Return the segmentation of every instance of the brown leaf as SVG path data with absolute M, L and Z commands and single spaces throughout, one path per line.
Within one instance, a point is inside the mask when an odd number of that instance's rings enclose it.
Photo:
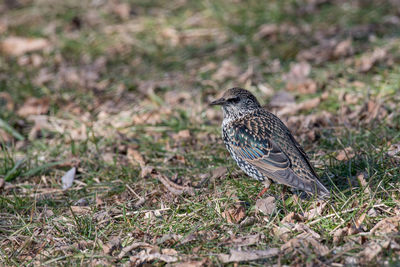
M 304 213 L 304 217 L 305 217 L 309 220 L 315 219 L 317 216 L 321 216 L 322 213 L 327 203 L 328 202 L 323 202 L 319 201 L 315 203 L 314 204 L 314 208 L 313 208 L 308 211 Z
M 172 264 L 171 267 L 197 267 L 206 266 L 204 265 L 208 266 L 210 265 L 206 264 L 207 260 L 207 258 L 202 259 L 204 260 L 198 261 L 188 261 L 176 263 Z
M 12 140 L 12 136 L 2 129 L 0 127 L 0 143 L 5 142 L 3 143 L 7 143 L 11 141 Z
M 118 237 L 113 237 L 108 243 L 103 245 L 103 250 L 104 254 L 108 255 L 112 255 L 112 254 L 116 249 L 120 249 L 121 245 L 121 239 Z
M 289 253 L 298 249 L 312 249 L 317 255 L 324 256 L 328 254 L 329 254 L 329 248 L 318 241 L 310 234 L 303 234 L 291 239 L 283 245 L 281 246 L 281 250 L 285 253 Z
M 127 156 L 130 162 L 133 164 L 137 163 L 138 164 L 142 167 L 144 167 L 146 165 L 143 157 L 140 152 L 130 147 L 127 150 Z
M 392 157 L 394 157 L 399 154 L 400 154 L 400 143 L 396 143 L 398 144 L 392 144 L 389 148 L 387 154 Z
M 283 223 L 278 227 L 273 228 L 274 235 L 279 238 L 283 240 L 283 241 L 287 241 L 294 228 L 295 224 L 294 223 L 290 223 L 286 222 L 284 223 Z
M 112 11 L 117 15 L 123 20 L 124 20 L 128 19 L 130 15 L 131 9 L 130 5 L 127 3 L 118 3 L 113 6 Z
M 333 54 L 333 55 L 335 58 L 339 58 L 349 56 L 353 54 L 352 40 L 350 39 L 346 39 L 348 40 L 344 40 L 338 43 L 334 49 Z
M 161 174 L 158 174 L 156 175 L 158 179 L 169 191 L 175 195 L 179 195 L 186 194 L 193 196 L 195 195 L 195 190 L 193 187 L 187 186 L 182 186 L 175 183 L 165 176 Z
M 388 248 L 390 244 L 390 240 L 371 240 L 371 241 L 367 243 L 363 251 L 361 251 L 358 255 L 362 263 L 366 264 L 369 263 L 383 251 L 383 250 Z
M 363 223 L 365 219 L 367 214 L 365 213 L 363 213 L 355 222 L 355 227 L 358 229 L 360 229 L 362 225 L 362 223 Z
M 255 35 L 254 38 L 257 40 L 259 40 L 263 38 L 268 37 L 275 34 L 279 33 L 279 26 L 276 24 L 264 24 L 262 25 L 261 25 L 258 31 Z
M 235 78 L 239 75 L 240 71 L 240 68 L 233 63 L 233 62 L 226 60 L 222 62 L 218 70 L 212 75 L 212 79 L 218 81 L 223 81 L 227 79 L 228 78 Z
M 309 110 L 315 108 L 319 105 L 321 101 L 320 97 L 316 97 L 297 104 L 291 105 L 285 107 L 279 111 L 277 113 L 278 116 L 289 115 L 294 114 L 300 111 L 305 110 Z
M 284 79 L 288 80 L 286 81 L 294 84 L 304 82 L 310 74 L 311 72 L 311 65 L 305 61 L 302 61 L 302 62 L 291 64 L 290 69 L 288 73 L 284 75 Z
M 302 82 L 294 83 L 288 82 L 287 85 L 287 90 L 291 91 L 295 91 L 301 94 L 311 94 L 316 93 L 317 89 L 317 83 L 314 81 L 310 79 L 308 79 Z
M 301 215 L 297 213 L 291 212 L 285 216 L 281 221 L 282 224 L 287 223 L 303 222 L 306 219 Z
M 341 228 L 340 228 L 334 231 L 333 236 L 333 243 L 336 245 L 340 243 L 343 239 L 344 237 L 348 235 L 349 227 L 345 226 L 347 227 Z
M 72 206 L 70 207 L 72 211 L 72 212 L 79 215 L 86 214 L 90 213 L 91 212 L 91 208 L 87 206 Z
M 175 249 L 169 248 L 165 248 L 161 250 L 162 254 L 166 255 L 177 256 L 178 254 L 178 253 Z
M 397 232 L 399 231 L 400 221 L 400 215 L 397 215 L 393 217 L 386 218 L 376 224 L 370 231 L 370 233 L 377 235 L 384 235 L 390 233 Z
M 353 151 L 352 147 L 347 147 L 343 150 L 339 151 L 339 152 L 336 157 L 337 160 L 342 161 L 352 159 L 355 155 L 354 151 Z
M 271 249 L 262 250 L 240 251 L 236 250 L 232 250 L 231 249 L 230 254 L 219 254 L 218 256 L 219 260 L 223 263 L 238 262 L 247 261 L 251 261 L 261 259 L 269 258 L 275 256 L 279 254 L 279 249 L 277 248 L 269 248 Z
M 280 91 L 273 95 L 269 103 L 269 106 L 274 107 L 282 107 L 295 104 L 295 100 L 293 95 L 287 92 L 283 91 Z
M 222 166 L 221 166 L 217 168 L 212 171 L 211 175 L 211 179 L 215 180 L 221 178 L 225 177 L 226 173 L 227 175 L 228 169 L 226 167 Z
M 10 94 L 7 92 L 0 92 L 0 103 L 3 107 L 5 105 L 6 108 L 10 111 L 12 111 L 14 108 L 14 103 L 12 99 Z
M 0 43 L 0 49 L 3 53 L 14 56 L 19 56 L 31 51 L 42 50 L 50 47 L 50 43 L 45 39 L 41 38 L 28 38 L 12 36 L 5 39 Z
M 0 190 L 2 190 L 5 184 L 5 180 L 2 178 L 0 178 Z
M 372 69 L 373 66 L 382 61 L 387 57 L 387 52 L 385 49 L 381 48 L 376 48 L 372 53 L 368 53 L 363 55 L 360 59 L 356 61 L 356 68 L 361 72 L 367 72 Z
M 224 243 L 226 244 L 231 244 L 237 246 L 251 246 L 251 245 L 259 243 L 261 236 L 259 233 L 256 234 L 244 236 L 235 237 L 230 240 L 227 242 Z
M 235 207 L 229 208 L 225 210 L 222 214 L 222 217 L 226 219 L 228 223 L 232 223 L 236 224 L 243 220 L 246 216 L 246 211 L 243 205 L 239 204 L 238 203 Z
M 357 175 L 357 179 L 362 187 L 364 188 L 364 193 L 369 194 L 371 193 L 370 188 L 369 189 L 368 184 L 366 180 L 365 179 L 367 175 L 367 173 L 366 172 L 362 172 Z
M 34 98 L 29 98 L 24 102 L 23 106 L 20 107 L 17 112 L 19 116 L 26 117 L 30 115 L 39 115 L 47 113 L 49 109 L 49 104 L 50 102 L 48 98 L 40 98 L 42 99 Z
M 172 135 L 172 138 L 177 141 L 186 140 L 190 138 L 191 136 L 190 131 L 186 129 L 184 130 L 182 130 L 177 133 Z
M 118 256 L 118 259 L 122 259 L 128 253 L 135 249 L 140 248 L 145 248 L 152 249 L 157 248 L 157 247 L 144 242 L 135 242 L 128 246 L 124 247 Z
M 150 262 L 156 260 L 162 261 L 168 263 L 172 263 L 178 261 L 179 258 L 177 256 L 171 255 L 162 254 L 158 252 L 155 252 L 142 250 L 142 251 L 135 255 L 130 257 L 130 262 L 134 264 L 134 266 L 139 266 L 143 263 L 146 262 Z
M 257 210 L 261 211 L 263 214 L 268 215 L 272 214 L 274 211 L 276 207 L 275 198 L 271 196 L 268 197 L 264 199 L 258 199 L 255 206 Z

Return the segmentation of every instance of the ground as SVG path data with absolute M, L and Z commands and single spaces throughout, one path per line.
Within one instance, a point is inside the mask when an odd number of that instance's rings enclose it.
M 94 265 L 134 265 L 146 264 L 178 266 L 251 265 L 335 266 L 354 265 L 397 265 L 400 253 L 399 225 L 400 221 L 400 115 L 400 2 L 395 0 L 385 1 L 306 0 L 288 1 L 196 1 L 184 0 L 162 1 L 93 1 L 8 0 L 0 3 L 0 260 L 5 265 Z M 253 92 L 264 106 L 284 121 L 307 152 L 323 182 L 331 192 L 330 200 L 322 201 L 295 191 L 284 192 L 281 185 L 273 184 L 263 197 L 256 199 L 263 186 L 239 170 L 223 145 L 220 135 L 222 111 L 207 105 L 226 89 L 235 86 L 243 87 Z

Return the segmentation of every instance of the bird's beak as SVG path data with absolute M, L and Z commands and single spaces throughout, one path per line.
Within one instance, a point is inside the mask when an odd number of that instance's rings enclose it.
M 214 101 L 213 100 L 210 104 L 209 102 L 210 107 L 212 105 L 222 105 L 227 101 L 223 98 L 219 98 L 221 99 L 218 99 Z

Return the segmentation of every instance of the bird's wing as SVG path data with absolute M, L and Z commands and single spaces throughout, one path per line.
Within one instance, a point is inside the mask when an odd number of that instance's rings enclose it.
M 297 149 L 300 153 L 306 163 L 314 176 L 318 178 L 319 177 L 315 170 L 313 166 L 310 162 L 310 160 L 308 156 L 304 150 L 301 146 L 296 140 L 290 132 L 289 130 L 287 133 L 287 134 Z
M 282 172 L 289 171 L 291 166 L 291 161 L 280 148 L 278 145 L 269 138 L 264 136 L 257 136 L 257 133 L 248 128 L 243 124 L 232 124 L 229 132 L 229 136 L 231 141 L 231 146 L 235 154 L 248 163 L 256 167 L 261 171 L 271 174 L 270 178 L 280 183 L 287 184 L 287 181 L 282 181 L 281 177 L 275 177 L 274 172 Z
M 305 177 L 300 177 L 293 172 L 291 160 L 271 137 L 265 135 L 261 136 L 260 132 L 251 130 L 242 123 L 232 124 L 228 135 L 229 135 L 231 142 L 231 147 L 234 153 L 246 162 L 257 168 L 262 173 L 276 182 L 307 191 L 311 193 L 321 191 L 319 182 L 316 177 L 315 181 L 309 179 Z

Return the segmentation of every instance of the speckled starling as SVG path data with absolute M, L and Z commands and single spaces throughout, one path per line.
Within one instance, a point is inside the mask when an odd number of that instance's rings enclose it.
M 311 194 L 315 194 L 319 197 L 329 196 L 329 192 L 319 180 L 317 175 L 306 154 L 303 149 L 295 139 L 289 130 L 279 118 L 261 107 L 255 96 L 245 89 L 239 88 L 233 88 L 224 92 L 222 97 L 210 103 L 210 105 L 221 105 L 223 110 L 222 135 L 224 142 L 232 157 L 243 171 L 248 175 L 262 182 L 268 188 L 271 181 L 302 190 Z

